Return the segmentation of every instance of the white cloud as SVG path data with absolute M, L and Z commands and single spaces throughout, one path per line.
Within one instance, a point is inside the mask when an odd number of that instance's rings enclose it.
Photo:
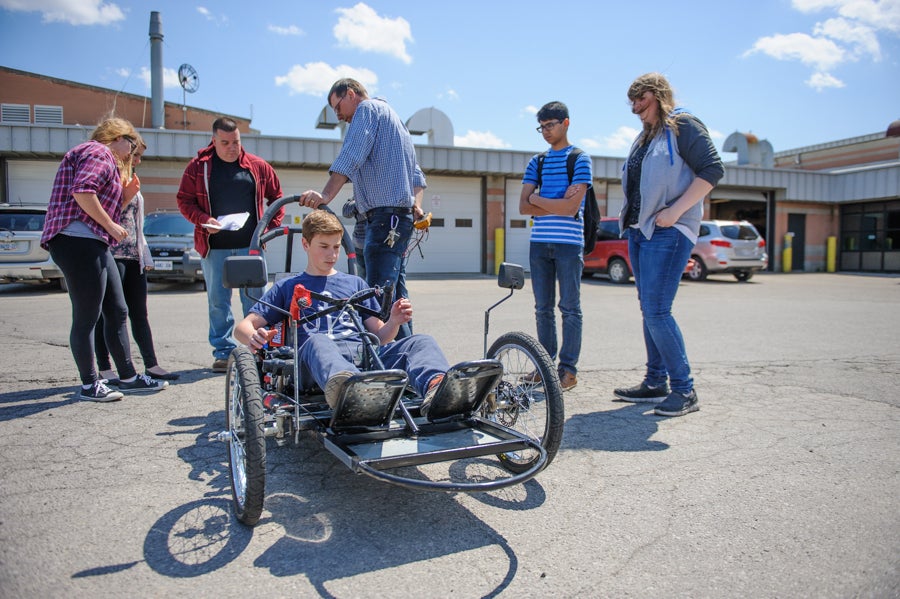
M 716 140 L 720 139 L 724 139 L 726 136 L 721 132 L 717 130 L 713 129 L 708 129 L 709 134 L 711 138 L 712 139 Z
M 844 83 L 830 74 L 821 72 L 816 72 L 806 81 L 806 85 L 820 92 L 827 88 L 841 88 L 846 87 Z
M 438 94 L 438 99 L 446 99 L 452 101 L 459 101 L 459 95 L 456 91 L 452 89 L 448 89 L 446 92 Z
M 842 18 L 828 19 L 823 23 L 817 23 L 814 29 L 815 34 L 827 37 L 838 41 L 847 43 L 855 47 L 854 55 L 869 54 L 876 61 L 881 59 L 881 51 L 877 36 L 874 30 L 870 27 L 849 21 Z
M 512 145 L 506 142 L 489 131 L 476 131 L 468 130 L 464 136 L 454 136 L 454 146 L 462 147 L 481 148 L 508 148 Z
M 534 117 L 538 113 L 539 109 L 538 107 L 531 105 L 527 105 L 521 110 L 522 114 Z
M 203 6 L 197 6 L 196 9 L 197 12 L 202 15 L 208 20 L 218 25 L 223 24 L 228 22 L 228 17 L 224 15 L 220 16 L 213 14 L 210 10 Z
M 413 41 L 409 22 L 401 17 L 393 19 L 379 16 L 374 10 L 361 2 L 350 8 L 340 8 L 335 11 L 341 15 L 333 30 L 334 36 L 342 46 L 360 49 L 365 52 L 376 52 L 396 57 L 408 65 L 413 61 L 406 48 L 406 44 Z
M 758 39 L 752 48 L 744 53 L 745 57 L 758 52 L 765 54 L 778 60 L 798 60 L 807 65 L 815 67 L 820 70 L 826 70 L 842 62 L 846 56 L 844 50 L 832 41 L 819 37 L 813 37 L 804 33 L 793 33 L 791 34 L 778 34 Z
M 821 91 L 827 88 L 843 87 L 844 83 L 832 75 L 829 71 L 847 62 L 860 60 L 867 57 L 876 62 L 882 58 L 879 33 L 896 36 L 900 31 L 900 0 L 792 0 L 792 7 L 802 13 L 831 12 L 838 15 L 815 24 L 811 35 L 804 33 L 775 34 L 758 39 L 750 50 L 744 51 L 743 58 L 759 52 L 778 60 L 798 61 L 813 68 L 814 72 L 805 83 L 809 86 Z
M 44 23 L 55 22 L 61 22 L 73 25 L 109 25 L 125 19 L 125 15 L 118 5 L 113 3 L 105 3 L 101 0 L 0 0 L 0 7 L 11 11 L 34 12 L 40 12 Z
M 641 130 L 626 126 L 620 126 L 615 132 L 610 135 L 603 138 L 600 142 L 600 147 L 604 147 L 613 150 L 628 150 Z
M 285 26 L 281 26 L 269 24 L 268 26 L 268 30 L 274 33 L 279 35 L 292 36 L 301 36 L 306 35 L 304 31 L 295 25 Z
M 793 0 L 792 5 L 798 10 L 805 13 L 818 12 L 824 10 L 835 10 L 842 17 L 860 22 L 870 26 L 875 29 L 893 32 L 900 32 L 900 3 L 896 0 Z
M 329 91 L 336 80 L 346 77 L 352 78 L 363 84 L 371 95 L 374 91 L 378 80 L 377 75 L 369 69 L 351 67 L 347 65 L 332 66 L 322 62 L 315 62 L 302 65 L 295 65 L 284 75 L 275 77 L 276 86 L 287 86 L 291 95 L 302 94 L 317 96 L 323 96 Z
M 164 88 L 179 88 L 181 87 L 178 75 L 176 70 L 171 68 L 163 68 L 163 84 Z M 151 85 L 151 71 L 146 67 L 142 67 L 139 77 L 145 84 L 147 89 L 150 89 Z

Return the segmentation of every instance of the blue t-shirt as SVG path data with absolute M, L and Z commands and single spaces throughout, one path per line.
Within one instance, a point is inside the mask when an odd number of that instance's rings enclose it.
M 569 146 L 561 150 L 549 150 L 544 160 L 542 170 L 540 196 L 553 199 L 562 198 L 570 184 L 583 184 L 592 185 L 592 164 L 590 156 L 583 152 L 576 160 L 571 183 L 568 178 L 567 167 L 568 154 L 576 147 Z M 577 215 L 570 216 L 552 215 L 534 216 L 530 242 L 571 244 L 580 246 L 584 244 L 582 219 L 583 207 L 583 199 Z M 538 155 L 529 160 L 522 183 L 538 185 L 537 170 Z
M 299 283 L 309 290 L 324 295 L 336 298 L 348 298 L 360 290 L 368 289 L 369 285 L 360 277 L 341 272 L 326 276 L 316 276 L 305 273 L 278 281 L 264 294 L 261 300 L 289 311 L 295 285 Z M 305 324 L 298 329 L 298 347 L 302 346 L 310 334 L 323 333 L 336 340 L 343 339 L 361 341 L 359 333 L 350 317 L 344 312 L 333 312 Z M 286 318 L 283 314 L 258 301 L 250 311 L 259 315 L 270 325 L 276 324 Z M 313 299 L 310 307 L 301 311 L 301 316 L 311 314 L 329 306 L 326 302 Z M 362 305 L 377 312 L 380 308 L 379 302 L 373 297 L 364 301 Z M 368 317 L 363 316 L 363 322 Z

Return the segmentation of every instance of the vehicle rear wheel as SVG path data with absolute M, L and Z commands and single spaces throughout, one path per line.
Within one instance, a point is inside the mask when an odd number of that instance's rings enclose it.
M 700 257 L 696 255 L 692 257 L 694 261 L 694 265 L 688 273 L 688 278 L 693 281 L 704 281 L 708 276 L 708 270 Z
M 228 360 L 226 380 L 226 412 L 229 452 L 228 456 L 234 512 L 238 520 L 251 527 L 258 522 L 263 508 L 266 471 L 266 448 L 264 428 L 264 414 L 259 376 L 254 355 L 247 347 L 242 346 L 233 350 Z
M 626 262 L 620 258 L 614 258 L 609 261 L 607 272 L 610 279 L 613 283 L 619 284 L 623 284 L 628 282 L 630 278 L 630 273 Z
M 499 337 L 489 349 L 487 357 L 499 360 L 503 366 L 503 376 L 494 392 L 485 403 L 481 415 L 486 419 L 510 428 L 539 442 L 547 454 L 546 467 L 556 455 L 562 439 L 564 420 L 563 394 L 554 362 L 536 339 L 522 332 L 510 332 Z M 539 453 L 533 449 L 519 452 L 502 453 L 498 456 L 503 467 L 513 473 L 525 472 L 540 458 Z
M 737 281 L 741 282 L 745 282 L 750 280 L 753 276 L 753 271 L 738 271 L 733 273 L 733 274 Z

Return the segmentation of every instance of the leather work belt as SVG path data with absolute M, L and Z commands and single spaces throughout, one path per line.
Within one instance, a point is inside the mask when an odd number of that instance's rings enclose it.
M 408 215 L 412 214 L 413 210 L 411 207 L 376 207 L 367 211 L 365 214 L 366 220 L 377 214 L 385 214 Z

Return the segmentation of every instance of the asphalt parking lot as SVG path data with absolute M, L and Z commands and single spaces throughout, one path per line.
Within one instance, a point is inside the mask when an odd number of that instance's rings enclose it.
M 613 285 L 599 278 L 583 282 L 585 329 L 578 387 L 566 394 L 566 425 L 561 451 L 549 468 L 527 484 L 493 493 L 469 495 L 409 491 L 355 475 L 311 440 L 282 448 L 269 444 L 266 510 L 257 528 L 245 529 L 231 517 L 226 446 L 209 438 L 224 427 L 224 377 L 210 371 L 205 294 L 194 287 L 154 286 L 149 303 L 157 352 L 164 367 L 181 373 L 181 379 L 161 393 L 104 405 L 79 402 L 77 373 L 67 345 L 71 308 L 64 293 L 15 285 L 0 286 L 0 329 L 5 345 L 0 362 L 0 597 L 130 597 L 254 595 L 268 597 L 899 597 L 900 586 L 900 277 L 835 274 L 762 274 L 741 285 L 728 276 L 683 283 L 674 309 L 685 334 L 702 409 L 679 419 L 657 418 L 648 407 L 612 402 L 612 388 L 640 381 L 644 356 L 634 285 Z M 482 356 L 484 310 L 504 295 L 491 277 L 412 278 L 416 331 L 435 335 L 452 362 Z M 530 286 L 493 312 L 489 339 L 512 329 L 534 333 Z

